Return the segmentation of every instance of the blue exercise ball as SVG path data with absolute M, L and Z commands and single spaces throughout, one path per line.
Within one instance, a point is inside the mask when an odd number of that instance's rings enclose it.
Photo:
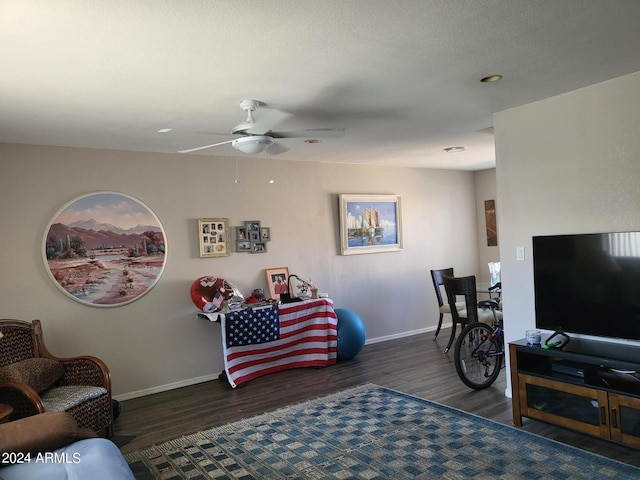
M 362 349 L 365 343 L 366 337 L 366 330 L 363 322 L 359 316 L 352 311 L 345 309 L 336 309 L 335 311 L 337 318 L 337 356 L 338 360 L 347 360 L 356 356 Z

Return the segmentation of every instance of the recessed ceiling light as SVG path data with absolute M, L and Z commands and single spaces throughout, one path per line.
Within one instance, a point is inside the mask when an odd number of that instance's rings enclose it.
M 321 140 L 315 139 L 308 139 L 304 141 L 304 142 L 308 144 L 314 144 L 321 143 Z
M 490 83 L 498 81 L 502 79 L 503 78 L 502 75 L 496 74 L 482 78 L 480 81 L 483 83 Z
M 465 147 L 457 146 L 455 147 L 450 147 L 443 149 L 448 153 L 456 153 L 465 151 Z
M 157 133 L 166 133 L 172 131 L 172 128 L 162 128 L 157 131 Z

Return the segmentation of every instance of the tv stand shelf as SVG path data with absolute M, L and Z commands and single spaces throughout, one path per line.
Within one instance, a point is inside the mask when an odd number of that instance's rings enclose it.
M 579 339 L 573 339 L 561 350 L 547 350 L 537 346 L 529 346 L 524 339 L 509 344 L 513 404 L 513 421 L 516 426 L 522 426 L 522 418 L 526 417 L 554 424 L 637 448 L 640 448 L 640 348 L 630 345 Z

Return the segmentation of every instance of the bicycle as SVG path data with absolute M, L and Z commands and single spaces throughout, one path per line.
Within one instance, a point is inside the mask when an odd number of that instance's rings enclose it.
M 493 384 L 500 373 L 505 358 L 504 343 L 504 336 L 502 320 L 498 320 L 495 311 L 498 305 L 496 300 L 487 300 L 478 303 L 479 307 L 487 307 L 492 309 L 494 319 L 493 326 L 485 323 L 479 322 L 468 324 L 463 330 L 456 341 L 454 359 L 457 374 L 464 383 L 471 388 L 478 390 L 486 388 Z

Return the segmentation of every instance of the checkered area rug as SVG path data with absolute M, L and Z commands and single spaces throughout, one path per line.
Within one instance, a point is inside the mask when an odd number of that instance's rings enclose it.
M 244 479 L 403 479 L 407 478 L 478 479 L 640 479 L 640 469 L 439 404 L 374 385 L 368 384 L 178 439 L 125 455 L 137 479 Z

